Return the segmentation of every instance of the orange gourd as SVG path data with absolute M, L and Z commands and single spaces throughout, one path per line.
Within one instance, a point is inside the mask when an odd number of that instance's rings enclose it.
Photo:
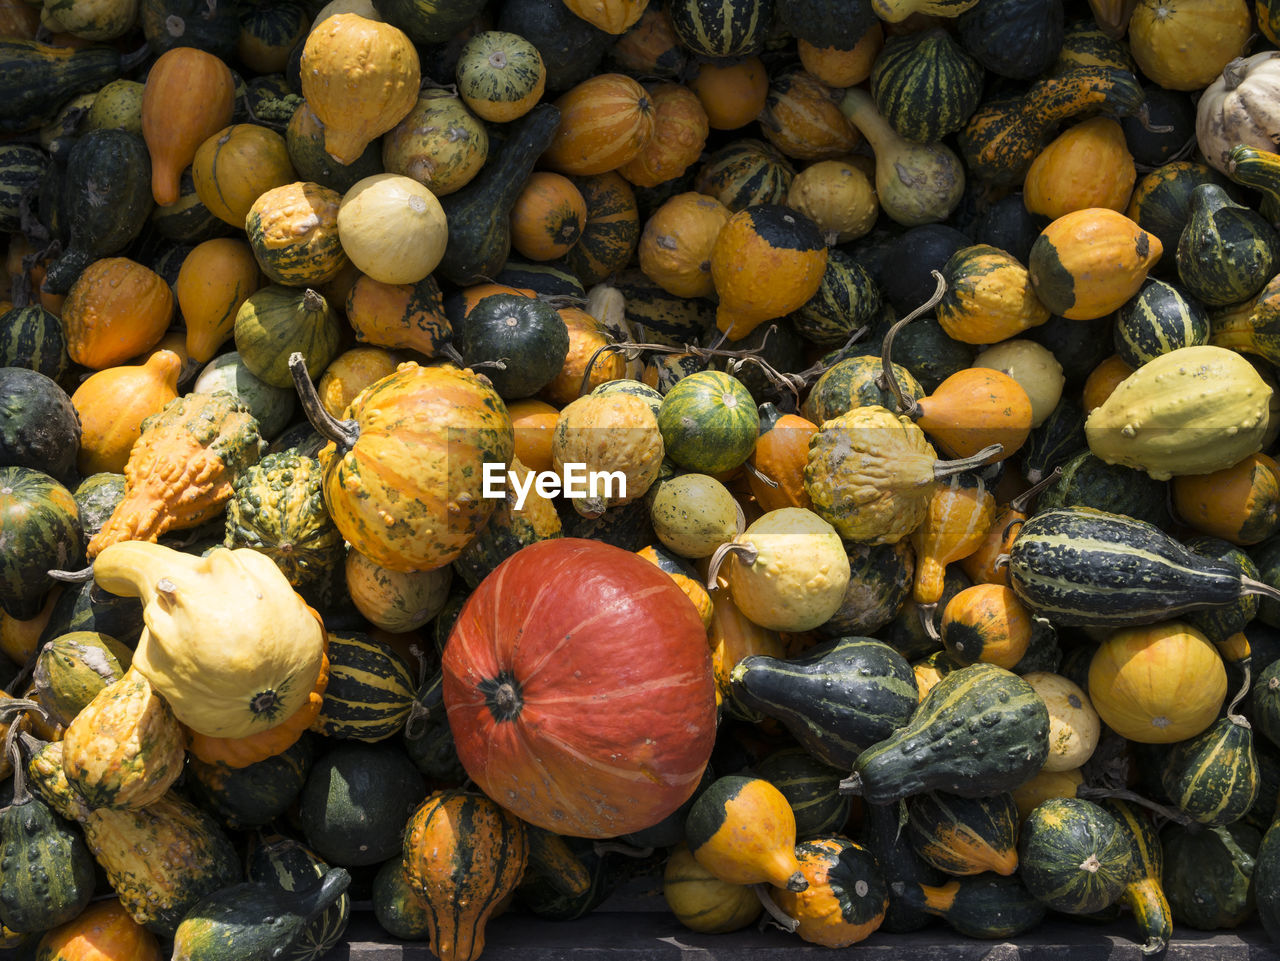
M 560 373 L 541 391 L 540 397 L 562 407 L 606 382 L 624 377 L 626 361 L 620 352 L 600 350 L 614 342 L 607 330 L 591 315 L 578 307 L 566 307 L 558 311 L 568 330 L 570 347 Z
M 160 961 L 161 955 L 156 936 L 133 919 L 117 898 L 91 904 L 74 919 L 44 933 L 36 949 L 36 957 L 42 961 Z
M 1255 452 L 1230 467 L 1207 474 L 1175 475 L 1171 482 L 1173 504 L 1180 519 L 1202 533 L 1243 546 L 1255 544 L 1267 539 L 1280 529 L 1280 464 L 1265 454 Z
M 623 33 L 639 20 L 649 4 L 649 0 L 564 0 L 566 6 L 577 16 L 608 34 L 619 35 Z
M 126 257 L 109 257 L 94 261 L 75 281 L 62 306 L 62 319 L 68 354 L 72 361 L 93 370 L 101 370 L 140 355 L 160 341 L 169 325 L 173 315 L 174 299 L 168 284 L 154 271 Z
M 618 172 L 630 182 L 640 187 L 654 187 L 679 177 L 701 157 L 709 131 L 707 115 L 697 96 L 684 85 L 673 83 L 651 84 L 647 89 L 652 100 L 654 113 L 653 133 L 636 156 L 618 168 Z
M 842 112 L 835 92 L 801 69 L 794 69 L 775 75 L 770 85 L 764 109 L 759 118 L 764 137 L 788 157 L 810 160 L 831 159 L 850 153 L 862 138 Z
M 409 37 L 398 28 L 351 13 L 342 13 L 326 18 L 312 29 L 305 42 L 301 60 L 301 84 L 303 97 L 324 128 L 326 153 L 340 164 L 354 164 L 374 139 L 395 127 L 417 102 L 421 78 L 419 56 Z
M 0 610 L 0 651 L 16 664 L 24 665 L 37 654 L 40 648 L 40 640 L 46 626 L 52 615 L 54 605 L 61 592 L 61 586 L 56 584 L 47 597 L 40 611 L 35 617 L 27 619 L 15 618 Z
M 869 78 L 874 62 L 885 42 L 881 25 L 876 21 L 865 31 L 853 48 L 818 47 L 801 38 L 797 38 L 797 53 L 804 69 L 822 83 L 833 88 L 845 88 L 862 83 Z
M 183 46 L 170 49 L 159 56 L 147 74 L 142 97 L 141 116 L 143 135 L 150 154 L 152 169 L 152 193 L 157 204 L 168 205 L 179 200 L 181 173 L 191 164 L 200 145 L 207 139 L 230 124 L 233 115 L 235 83 L 230 68 L 217 56 L 196 48 Z
M 244 228 L 245 218 L 254 201 L 266 191 L 297 181 L 297 177 L 289 157 L 284 136 L 264 126 L 250 123 L 229 126 L 212 135 L 199 146 L 192 161 L 192 176 L 197 196 L 213 215 L 239 230 Z
M 960 664 L 968 665 L 981 661 L 1012 670 L 1025 654 L 1031 642 L 1033 627 L 1031 615 L 1011 588 L 997 584 L 978 584 L 960 591 L 947 604 L 942 614 L 941 635 L 945 650 Z
M 811 500 L 804 486 L 804 470 L 808 461 L 809 441 L 818 430 L 817 425 L 795 414 L 779 414 L 772 404 L 761 405 L 761 431 L 748 461 L 748 486 L 763 511 L 767 512 L 786 507 L 811 508 Z
M 175 283 L 178 306 L 185 325 L 185 345 L 191 360 L 205 364 L 215 356 L 219 347 L 232 338 L 236 313 L 247 298 L 261 286 L 262 278 L 257 262 L 249 245 L 243 238 L 213 238 L 195 246 L 184 259 Z
M 819 228 L 803 214 L 777 204 L 759 204 L 750 206 L 734 214 L 719 233 L 711 255 L 711 274 L 719 300 L 716 312 L 716 326 L 732 341 L 740 340 L 765 321 L 783 316 L 805 304 L 819 290 L 827 263 L 827 248 Z
M 535 261 L 551 260 L 565 255 L 579 240 L 587 219 L 586 203 L 576 186 L 565 175 L 539 170 L 530 176 L 511 209 L 510 218 L 512 247 L 524 258 Z
M 914 601 L 921 606 L 926 626 L 934 635 L 933 612 L 943 595 L 946 566 L 965 557 L 977 549 L 990 528 L 995 515 L 995 499 L 981 479 L 974 475 L 956 474 L 936 486 L 929 500 L 924 519 L 912 532 L 910 536 L 916 559 L 912 596 Z
M 717 130 L 735 130 L 755 121 L 764 108 L 769 88 L 769 76 L 759 57 L 750 57 L 732 64 L 701 63 L 688 85 L 698 98 L 707 114 L 709 126 Z
M 553 434 L 560 412 L 552 405 L 540 400 L 528 398 L 512 402 L 507 405 L 515 435 L 515 457 L 531 471 L 538 472 L 553 470 L 552 449 Z
M 595 175 L 615 170 L 636 156 L 654 133 L 654 110 L 651 96 L 638 82 L 622 74 L 606 73 L 591 77 L 576 85 L 556 100 L 555 105 L 560 110 L 561 122 L 550 145 L 541 156 L 541 163 L 552 170 L 569 175 Z
M 715 290 L 711 274 L 711 255 L 720 232 L 731 216 L 730 210 L 713 197 L 692 191 L 678 194 L 665 201 L 647 218 L 639 243 L 637 253 L 641 271 L 665 291 L 680 297 L 710 297 Z
M 398 365 L 399 359 L 387 349 L 376 347 L 356 347 L 343 352 L 328 365 L 317 384 L 317 392 L 326 411 L 336 418 L 342 418 L 348 405 L 368 385 L 393 373 Z
M 1120 124 L 1113 118 L 1100 116 L 1085 120 L 1065 130 L 1038 154 L 1028 170 L 1024 183 L 1024 204 L 1029 211 L 1053 219 L 1079 209 L 1094 207 L 1108 208 L 1124 214 L 1127 209 L 1136 179 L 1136 169 Z
M 719 579 L 720 588 L 712 593 L 712 613 L 708 631 L 708 640 L 712 653 L 712 665 L 715 678 L 717 704 L 722 705 L 731 713 L 739 713 L 730 696 L 732 670 L 747 655 L 762 655 L 783 660 L 787 655 L 782 638 L 778 632 L 759 626 L 747 618 L 733 601 L 727 587 L 727 581 Z
M 360 273 L 346 296 L 345 309 L 347 319 L 359 342 L 386 348 L 414 350 L 432 358 L 452 334 L 451 324 L 445 315 L 439 286 L 431 275 L 412 285 L 386 284 Z
M 329 679 L 329 663 L 326 654 L 322 659 L 319 673 L 307 701 L 285 720 L 276 726 L 239 738 L 214 737 L 186 729 L 186 747 L 193 757 L 208 764 L 223 764 L 232 768 L 242 768 L 282 753 L 294 745 L 311 726 L 318 716 Z M 312 611 L 319 621 L 319 615 Z
M 1061 472 L 1059 467 L 1011 500 L 998 510 L 986 535 L 976 550 L 959 562 L 962 570 L 976 584 L 990 584 L 1009 585 L 1008 569 L 1000 557 L 1008 554 L 1019 529 L 1028 518 L 1029 505 L 1038 494 L 1056 481 Z
M 1113 354 L 1099 363 L 1087 376 L 1082 391 L 1082 402 L 1083 410 L 1087 414 L 1103 404 L 1119 384 L 1130 376 L 1135 371 L 1117 354 Z
M 122 473 L 133 445 L 141 434 L 141 422 L 177 397 L 177 385 L 182 366 L 181 357 L 168 350 L 156 352 L 145 364 L 138 366 L 119 366 L 100 371 L 87 378 L 70 397 L 79 416 L 82 430 L 80 451 L 77 456 L 77 468 L 84 477 L 99 472 Z

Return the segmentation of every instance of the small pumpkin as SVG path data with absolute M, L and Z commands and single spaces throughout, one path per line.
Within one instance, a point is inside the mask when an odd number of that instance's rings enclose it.
M 337 217 L 342 199 L 338 193 L 314 183 L 296 182 L 266 191 L 254 200 L 244 221 L 244 227 L 262 272 L 272 283 L 299 286 L 322 284 L 336 277 L 348 261 L 339 237 Z
M 889 904 L 889 886 L 875 857 L 865 848 L 839 835 L 807 839 L 796 846 L 796 857 L 808 886 L 801 892 L 775 886 L 770 895 L 786 915 L 798 922 L 796 933 L 805 941 L 831 948 L 842 948 L 863 941 L 881 927 Z
M 1270 456 L 1255 452 L 1227 468 L 1207 474 L 1174 476 L 1171 483 L 1173 505 L 1181 519 L 1202 533 L 1244 546 L 1260 543 L 1280 530 L 1280 467 Z
M 1136 179 L 1136 169 L 1120 124 L 1111 117 L 1094 117 L 1073 125 L 1056 138 L 1038 154 L 1028 170 L 1023 187 L 1024 203 L 1029 211 L 1050 218 L 1057 218 L 1073 211 L 1088 208 L 1107 208 L 1123 213 L 1127 209 Z
M 1198 91 L 1210 84 L 1229 63 L 1245 51 L 1252 27 L 1249 5 L 1243 0 L 1180 0 L 1176 3 L 1166 3 L 1159 0 L 1139 0 L 1128 22 L 1127 38 L 1130 53 L 1143 74 L 1160 87 L 1171 90 Z
M 157 937 L 133 919 L 118 899 L 112 898 L 91 904 L 77 917 L 43 934 L 37 947 L 37 957 L 46 961 L 106 961 L 113 958 L 127 958 L 131 961 L 162 961 Z
M 464 44 L 458 56 L 455 74 L 461 99 L 479 117 L 490 122 L 505 123 L 524 115 L 542 98 L 546 83 L 547 70 L 542 57 L 535 45 L 520 35 L 504 31 L 488 30 L 476 33 Z
M 445 90 L 427 89 L 420 94 L 415 105 L 394 128 L 381 137 L 381 163 L 387 172 L 408 176 L 425 185 L 438 197 L 452 193 L 469 183 L 477 174 L 488 156 L 489 138 L 485 126 L 467 107 L 460 98 Z M 348 184 L 356 182 L 361 176 L 353 175 Z
M 765 138 L 788 157 L 805 160 L 831 159 L 850 153 L 858 144 L 860 136 L 841 111 L 833 92 L 802 69 L 793 69 L 782 72 L 772 77 L 764 108 L 759 119 Z
M 560 124 L 548 148 L 541 156 L 541 162 L 555 172 L 580 176 L 602 174 L 617 169 L 638 155 L 653 134 L 655 118 L 653 101 L 649 93 L 634 80 L 623 74 L 596 74 L 576 85 L 554 102 L 561 115 Z
M 717 130 L 736 130 L 755 120 L 764 109 L 769 89 L 769 77 L 759 57 L 751 56 L 730 62 L 701 61 L 687 84 L 699 99 L 707 115 L 710 128 Z
M 1009 587 L 997 584 L 978 584 L 960 591 L 948 602 L 943 611 L 941 625 L 942 642 L 948 653 L 962 665 L 985 661 L 1010 670 L 1020 661 L 1030 645 L 1033 628 L 1031 616 Z
M 572 181 L 562 175 L 546 171 L 537 171 L 529 177 L 511 209 L 511 241 L 515 251 L 528 260 L 547 261 L 564 255 L 579 241 L 587 219 L 586 202 Z
M 849 163 L 837 160 L 824 160 L 809 165 L 796 176 L 787 192 L 786 203 L 814 221 L 829 242 L 846 243 L 863 236 L 872 230 L 879 211 L 874 189 L 866 173 Z
M 126 257 L 106 257 L 94 261 L 78 277 L 62 305 L 61 316 L 69 357 L 76 363 L 96 371 L 115 366 L 148 350 L 161 340 L 173 317 L 174 299 L 168 284 L 156 272 Z
M 1047 321 L 1050 313 L 1036 295 L 1026 269 L 1010 254 L 989 245 L 976 245 L 959 249 L 947 261 L 943 269 L 946 290 L 937 306 L 936 317 L 944 332 L 954 340 L 975 344 L 992 344 L 1006 340 Z
M 157 413 L 178 396 L 177 388 L 182 366 L 181 358 L 172 351 L 163 350 L 157 352 L 142 365 L 113 367 L 91 374 L 70 397 L 81 423 L 81 441 L 76 467 L 84 477 L 99 472 L 123 473 L 133 446 L 141 435 L 143 420 Z
M 729 210 L 715 198 L 696 192 L 684 192 L 669 198 L 651 214 L 645 223 L 637 251 L 641 270 L 652 280 L 669 293 L 682 297 L 705 297 L 714 293 L 715 288 L 711 273 L 711 254 L 720 231 L 731 216 Z
M 414 284 L 385 284 L 362 273 L 348 291 L 345 303 L 345 314 L 358 342 L 370 344 L 383 348 L 412 350 L 433 358 L 452 336 L 452 326 L 445 312 L 441 290 L 431 274 Z
M 1042 771 L 1060 773 L 1077 770 L 1092 756 L 1098 744 L 1101 731 L 1100 720 L 1087 695 L 1079 686 L 1062 675 L 1049 672 L 1029 672 L 1022 675 L 1044 702 L 1049 712 L 1050 722 L 1049 740 L 1050 750 Z
M 343 195 L 334 220 L 342 251 L 362 273 L 385 284 L 415 284 L 427 277 L 439 264 L 444 254 L 448 236 L 445 214 L 434 193 L 414 179 L 397 174 L 383 173 L 358 181 Z M 319 283 L 331 279 L 307 274 L 303 280 L 295 279 L 293 283 Z
M 686 843 L 682 842 L 670 852 L 663 873 L 663 897 L 671 911 L 686 928 L 702 933 L 725 933 L 741 929 L 754 922 L 761 915 L 762 905 L 751 887 L 722 881 L 698 862 L 690 852 Z
M 630 182 L 640 187 L 654 187 L 681 177 L 701 156 L 709 131 L 709 123 L 705 110 L 696 95 L 685 86 L 674 83 L 658 83 L 646 87 L 653 106 L 653 133 L 634 157 L 618 167 L 618 172 Z

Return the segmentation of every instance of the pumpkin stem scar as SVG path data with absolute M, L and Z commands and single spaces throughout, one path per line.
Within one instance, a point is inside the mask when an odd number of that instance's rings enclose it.
M 509 671 L 502 671 L 497 676 L 480 682 L 476 687 L 485 697 L 485 703 L 495 720 L 499 722 L 514 721 L 520 716 L 523 706 L 521 686 L 514 676 Z

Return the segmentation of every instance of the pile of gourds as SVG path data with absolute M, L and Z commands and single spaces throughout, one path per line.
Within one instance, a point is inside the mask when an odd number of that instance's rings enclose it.
M 0 318 L 0 948 L 45 961 L 100 959 L 320 959 L 343 939 L 354 899 L 394 938 L 424 941 L 441 961 L 479 957 L 488 920 L 506 911 L 565 921 L 587 914 L 628 878 L 651 875 L 682 926 L 709 935 L 771 922 L 813 944 L 842 946 L 943 921 L 969 938 L 1017 938 L 1052 912 L 1125 921 L 1147 955 L 1167 948 L 1176 924 L 1213 931 L 1257 917 L 1280 939 L 1280 391 L 1280 9 L 1265 0 L 371 0 L 0 0 L 0 212 L 9 281 Z

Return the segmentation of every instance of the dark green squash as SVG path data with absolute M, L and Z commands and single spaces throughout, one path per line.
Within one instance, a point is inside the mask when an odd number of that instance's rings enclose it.
M 21 620 L 32 618 L 39 612 L 49 591 L 57 583 L 45 573 L 51 569 L 78 570 L 84 557 L 82 530 L 75 501 L 70 491 L 55 479 L 42 471 L 20 466 L 0 467 L 0 528 L 3 532 L 5 548 L 0 554 L 0 607 L 11 617 Z
M 976 347 L 953 339 L 946 333 L 935 316 L 924 316 L 911 322 L 897 332 L 892 343 L 892 355 L 894 364 L 908 370 L 925 392 L 932 392 L 949 376 L 971 366 L 977 355 Z M 882 343 L 896 319 L 892 311 L 886 309 L 872 328 L 869 339 L 871 343 Z M 895 410 L 897 405 L 891 405 L 888 409 Z
M 822 762 L 804 748 L 786 748 L 769 754 L 754 766 L 754 772 L 776 786 L 788 800 L 796 820 L 796 833 L 799 840 L 843 830 L 850 812 L 853 799 L 838 792 L 838 785 L 845 771 Z
M 563 536 L 597 540 L 633 552 L 639 550 L 656 539 L 646 501 L 642 498 L 608 509 L 598 517 L 586 518 L 571 507 L 569 499 L 559 498 L 557 504 L 561 519 Z
M 935 270 L 941 272 L 952 255 L 959 250 L 973 245 L 974 241 L 966 233 L 945 224 L 926 224 L 906 230 L 887 242 L 882 263 L 877 275 L 887 301 L 899 315 L 904 315 L 916 309 L 933 295 L 937 283 L 931 272 Z
M 1039 511 L 1069 507 L 1085 507 L 1108 510 L 1154 524 L 1167 523 L 1167 482 L 1155 480 L 1144 472 L 1119 465 L 1109 464 L 1085 450 L 1063 463 L 1061 477 L 1041 493 L 1036 507 Z
M 1114 816 L 1129 841 L 1135 871 L 1134 876 L 1126 886 L 1122 899 L 1130 908 L 1145 936 L 1142 946 L 1143 956 L 1157 955 L 1165 951 L 1173 937 L 1173 916 L 1168 900 L 1163 890 L 1164 854 L 1155 825 L 1149 815 L 1128 801 L 1106 798 L 1101 805 Z
M 183 170 L 179 185 L 180 191 L 179 199 L 172 204 L 152 206 L 147 226 L 166 239 L 194 245 L 213 238 L 232 235 L 236 229 L 212 213 L 200 200 L 195 190 L 190 167 Z
M 772 145 L 758 139 L 744 138 L 730 143 L 713 152 L 700 167 L 695 182 L 695 189 L 699 192 L 716 198 L 733 213 L 754 205 L 785 203 L 787 194 L 796 172 L 790 160 Z
M 881 929 L 887 932 L 904 933 L 921 929 L 930 923 L 930 914 L 911 893 L 920 885 L 937 885 L 943 883 L 944 875 L 918 857 L 902 829 L 899 804 L 885 804 L 865 803 L 862 808 L 862 823 L 857 838 L 874 856 L 889 887 L 889 903 Z
M 925 628 L 919 605 L 912 603 L 904 603 L 888 626 L 880 633 L 889 644 L 911 663 L 942 649 L 940 637 L 932 636 Z M 951 599 L 962 590 L 974 584 L 958 564 L 950 564 L 945 567 L 943 593 L 936 608 L 943 611 Z
M 454 786 L 460 785 L 468 778 L 458 756 L 442 698 L 442 675 L 438 669 L 424 681 L 417 692 L 405 725 L 402 742 L 410 759 L 429 783 Z
M 138 20 L 153 54 L 158 55 L 179 46 L 195 47 L 229 62 L 234 56 L 239 32 L 239 24 L 235 3 L 228 0 L 140 0 Z
M 792 36 L 819 47 L 834 47 L 842 49 L 852 49 L 871 27 L 878 22 L 871 0 L 782 0 L 776 0 L 775 5 L 778 18 Z
M 1161 832 L 1165 864 L 1164 889 L 1178 924 L 1205 931 L 1236 927 L 1253 914 L 1255 903 L 1254 878 L 1262 833 L 1242 822 L 1225 826 L 1209 827 L 1171 823 Z
M 1280 661 L 1276 661 L 1261 670 L 1252 685 L 1248 716 L 1255 728 L 1274 746 L 1280 746 Z
M 356 632 L 339 632 L 330 630 L 328 637 L 329 679 L 320 711 L 312 728 L 331 738 L 372 743 L 385 740 L 401 732 L 412 706 L 416 686 L 408 666 L 389 644 L 367 634 Z
M 1156 168 L 1169 162 L 1185 148 L 1189 140 L 1195 137 L 1196 108 L 1192 98 L 1185 92 L 1166 89 L 1150 83 L 1146 88 L 1145 117 L 1126 117 L 1121 122 L 1127 146 L 1136 163 Z
M 830 251 L 822 280 L 817 293 L 801 307 L 788 316 L 798 334 L 814 344 L 827 347 L 844 345 L 862 327 L 871 325 L 879 314 L 882 306 L 881 294 L 869 272 L 844 251 L 835 248 Z
M 984 796 L 1017 787 L 1040 769 L 1049 753 L 1049 717 L 1043 701 L 1027 681 L 997 666 L 981 662 L 951 672 L 930 690 L 906 725 L 859 755 L 852 774 L 841 787 L 871 803 L 886 803 L 929 790 L 940 790 L 967 797 Z
M 748 57 L 761 51 L 773 25 L 774 5 L 772 0 L 729 0 L 723 3 L 716 0 L 672 0 L 666 5 L 676 38 L 695 56 L 716 60 Z
M 1264 835 L 1257 852 L 1254 879 L 1258 917 L 1272 942 L 1280 941 L 1280 831 L 1274 823 Z
M 582 283 L 573 274 L 550 263 L 527 262 L 514 258 L 508 258 L 502 269 L 494 278 L 495 283 L 519 289 L 533 290 L 538 294 L 552 297 L 557 296 L 586 297 L 586 291 Z
M 1193 161 L 1177 160 L 1164 164 L 1138 178 L 1126 214 L 1140 226 L 1160 239 L 1163 249 L 1162 256 L 1155 269 L 1163 275 L 1177 276 L 1176 252 L 1180 238 L 1190 216 L 1192 195 L 1196 188 L 1204 184 L 1214 184 L 1225 187 L 1229 182 L 1222 174 L 1205 164 Z
M 290 162 L 301 179 L 343 193 L 361 179 L 384 172 L 382 159 L 380 138 L 375 138 L 355 161 L 349 164 L 341 164 L 328 154 L 324 147 L 324 127 L 305 102 L 296 107 L 285 129 L 286 147 Z
M 833 767 L 849 769 L 865 749 L 889 736 L 908 721 L 920 701 L 914 675 L 908 662 L 884 642 L 864 637 L 842 637 L 811 647 L 798 657 L 786 661 L 757 653 L 741 659 L 731 671 L 731 697 L 751 715 L 764 715 L 779 720 L 814 757 Z
M 1186 292 L 1171 284 L 1153 278 L 1146 281 L 1140 291 L 1117 311 L 1114 338 L 1116 352 L 1125 363 L 1135 369 L 1158 356 L 1179 348 L 1209 344 L 1210 322 L 1205 307 Z
M 421 896 L 408 882 L 404 875 L 401 858 L 393 856 L 380 867 L 372 882 L 371 897 L 374 915 L 379 926 L 393 937 L 408 941 L 425 941 L 429 935 L 429 914 Z
M 1026 209 L 1021 191 L 1015 191 L 986 206 L 969 228 L 975 244 L 986 244 L 1006 251 L 1025 264 L 1029 257 L 1031 247 L 1047 221 Z
M 266 73 L 283 70 L 293 47 L 307 35 L 311 26 L 311 18 L 302 3 L 286 2 L 245 4 L 238 9 L 239 33 L 237 39 L 237 50 L 240 60 L 256 72 Z M 272 118 L 281 123 L 287 123 L 292 109 L 281 118 Z M 260 121 L 265 118 L 255 109 L 254 114 Z M 282 85 L 287 89 L 287 84 L 281 74 Z
M 31 204 L 52 162 L 48 154 L 34 145 L 18 143 L 0 145 L 0 230 L 12 233 L 20 228 L 24 204 Z
M 134 647 L 144 625 L 141 601 L 137 598 L 119 596 L 102 589 L 91 579 L 82 583 L 64 585 L 53 605 L 53 609 L 40 638 L 42 644 L 61 635 L 79 631 L 92 631 L 115 637 L 127 646 Z
M 69 231 L 70 243 L 59 258 L 49 265 L 43 288 L 51 293 L 66 294 L 84 269 L 95 260 L 123 251 L 140 233 L 152 208 L 150 155 L 141 137 L 126 130 L 109 128 L 90 131 L 78 139 L 68 158 L 62 184 L 61 210 Z
M 732 376 L 719 371 L 701 371 L 683 378 L 666 393 L 657 419 L 668 458 L 687 470 L 715 474 L 733 469 L 745 461 L 754 447 L 759 427 L 759 418 L 753 398 L 743 384 Z
M 1082 385 L 1094 368 L 1113 352 L 1111 329 L 1114 323 L 1112 316 L 1108 315 L 1092 320 L 1072 320 L 1051 314 L 1048 321 L 1027 331 L 1024 336 L 1048 348 L 1062 367 L 1065 381 L 1072 386 Z
M 870 77 L 870 89 L 879 113 L 900 136 L 915 143 L 933 143 L 962 128 L 979 104 L 982 93 L 983 71 L 981 65 L 960 46 L 945 29 L 935 28 L 890 38 L 876 58 Z
M 1280 235 L 1262 215 L 1255 210 L 1232 201 L 1223 188 L 1215 184 L 1202 184 L 1192 191 L 1189 216 L 1176 247 L 1176 260 L 1179 278 L 1190 293 L 1208 306 L 1223 306 L 1244 301 L 1256 294 L 1276 272 L 1280 259 Z
M 15 133 L 36 129 L 53 120 L 66 103 L 78 94 L 95 90 L 120 77 L 124 67 L 119 51 L 107 45 L 93 45 L 80 49 L 15 38 L 2 38 L 0 42 L 0 63 L 5 64 L 0 76 L 0 133 Z
M 880 406 L 892 410 L 897 409 L 893 393 L 887 387 L 881 386 L 882 360 L 878 355 L 866 354 L 840 360 L 822 374 L 811 388 L 802 406 L 801 414 L 818 426 L 858 406 Z M 895 362 L 892 369 L 895 379 L 909 400 L 917 400 L 925 396 L 924 389 L 911 372 Z
M 1037 484 L 1059 466 L 1063 466 L 1082 453 L 1089 453 L 1084 428 L 1085 415 L 1081 405 L 1073 398 L 1065 395 L 1044 422 L 1033 428 L 1020 454 L 1023 477 L 1031 484 Z
M 805 342 L 788 319 L 779 318 L 762 324 L 734 343 L 735 350 L 747 351 L 778 372 L 793 372 L 804 368 Z M 738 363 L 736 359 L 722 358 L 715 360 L 715 368 L 730 371 L 746 387 L 758 404 L 793 401 L 793 394 L 766 373 L 759 364 L 748 362 Z M 713 340 L 719 335 L 708 332 L 705 340 Z
M 483 362 L 502 361 L 506 368 L 487 368 L 484 373 L 505 402 L 532 396 L 559 374 L 569 350 L 569 334 L 565 323 L 555 308 L 546 301 L 517 294 L 499 293 L 480 299 L 454 328 L 453 343 L 467 365 Z
M 1235 703 L 1228 708 L 1227 716 L 1218 720 L 1196 737 L 1174 744 L 1166 753 L 1161 773 L 1164 790 L 1174 806 L 1200 823 L 1213 826 L 1230 824 L 1244 816 L 1253 804 L 1259 789 L 1259 775 L 1251 725 L 1243 715 L 1234 713 Z
M 89 632 L 77 632 L 52 639 L 40 647 L 31 679 L 40 703 L 49 714 L 51 722 L 66 726 L 107 686 L 120 680 L 131 664 L 132 651 L 117 640 L 107 635 Z
M 537 47 L 547 69 L 546 90 L 551 93 L 564 91 L 594 73 L 613 37 L 575 14 L 560 0 L 523 0 L 517 3 L 503 3 L 497 17 L 496 29 L 520 35 Z M 452 76 L 452 68 L 447 75 Z
M 1020 875 L 1028 890 L 1053 910 L 1069 914 L 1088 914 L 1102 910 L 1119 898 L 1133 872 L 1133 857 L 1128 837 L 1114 816 L 1093 802 L 1076 798 L 1050 798 L 1035 808 L 1023 822 L 1019 844 Z
M 1062 47 L 1064 32 L 1064 13 L 1062 0 L 985 0 L 961 14 L 956 20 L 959 37 L 966 51 L 992 74 L 1015 79 L 1032 79 L 1045 72 L 1056 60 Z
M 268 882 L 243 882 L 220 889 L 198 901 L 182 920 L 174 936 L 173 961 L 275 961 L 292 951 L 311 923 L 344 896 L 351 879 L 347 871 L 340 867 L 331 869 L 308 887 L 289 892 Z
M 914 552 L 907 538 L 892 544 L 872 545 L 846 542 L 846 551 L 850 565 L 850 579 L 843 602 L 834 614 L 815 630 L 821 637 L 868 636 L 876 634 L 893 620 L 911 592 L 915 566 Z
M 271 284 L 256 291 L 247 298 L 237 312 L 234 331 L 235 348 L 246 368 L 259 379 L 275 387 L 286 388 L 292 386 L 293 380 L 288 368 L 288 358 L 294 352 L 302 353 L 309 377 L 317 379 L 339 351 L 341 332 L 340 321 L 323 295 L 314 289 Z
M 1207 636 L 1209 640 L 1217 645 L 1232 635 L 1243 631 L 1259 612 L 1260 600 L 1257 595 L 1248 594 L 1240 597 L 1233 602 L 1225 605 L 1188 612 L 1182 618 Z M 1221 539 L 1207 536 L 1195 536 L 1184 540 L 1185 546 L 1198 555 L 1233 564 L 1238 568 L 1242 577 L 1257 579 L 1261 576 L 1255 564 L 1243 548 Z
M 232 768 L 220 763 L 209 764 L 192 757 L 185 772 L 194 797 L 233 830 L 264 826 L 286 812 L 300 794 L 314 759 L 313 739 L 304 736 L 283 752 L 243 768 Z
M 538 157 L 551 142 L 560 121 L 560 111 L 550 103 L 540 103 L 522 117 L 511 123 L 508 137 L 501 147 L 492 153 L 483 170 L 465 186 L 440 199 L 449 225 L 448 242 L 443 259 L 437 269 L 438 276 L 460 286 L 487 281 L 499 272 L 510 251 L 510 224 L 508 215 Z
M 515 892 L 515 899 L 522 908 L 539 918 L 551 921 L 572 921 L 594 910 L 622 884 L 636 877 L 644 876 L 661 865 L 665 853 L 660 850 L 646 851 L 643 847 L 633 850 L 615 849 L 607 844 L 565 836 L 565 845 L 588 876 L 588 883 L 583 891 L 566 891 L 565 885 L 555 883 L 541 874 L 529 872 Z
M 0 366 L 27 368 L 38 372 L 60 384 L 64 382 L 71 367 L 61 320 L 38 304 L 30 304 L 24 307 L 11 309 L 0 316 Z
M 1002 875 L 1013 875 L 1018 863 L 1017 847 L 1019 816 L 1012 795 L 1006 792 L 975 798 L 967 798 L 936 791 L 915 795 L 908 803 L 908 818 L 905 830 L 909 841 L 920 859 L 952 876 L 976 875 L 989 871 Z
M 257 843 L 251 843 L 247 859 L 246 876 L 249 881 L 271 884 L 287 892 L 303 891 L 328 874 L 330 867 L 298 841 L 278 835 L 258 836 Z M 350 896 L 345 893 L 321 914 L 313 919 L 293 942 L 290 949 L 279 957 L 279 961 L 318 961 L 342 938 L 348 923 L 350 912 Z
M 54 381 L 40 372 L 23 367 L 0 367 L 0 466 L 19 466 L 44 471 L 66 485 L 73 482 L 81 431 L 79 417 L 66 392 Z
M 1008 939 L 1029 931 L 1041 922 L 1047 913 L 1045 904 L 1030 894 L 1019 877 L 988 873 L 931 885 L 907 883 L 902 886 L 901 901 L 911 909 L 942 918 L 953 930 L 967 937 L 986 939 Z
M 39 932 L 72 920 L 87 906 L 93 895 L 95 883 L 94 861 L 79 831 L 64 821 L 42 800 L 32 795 L 27 786 L 24 765 L 14 747 L 13 798 L 0 812 L 0 864 L 4 867 L 0 880 L 0 924 L 15 932 Z

